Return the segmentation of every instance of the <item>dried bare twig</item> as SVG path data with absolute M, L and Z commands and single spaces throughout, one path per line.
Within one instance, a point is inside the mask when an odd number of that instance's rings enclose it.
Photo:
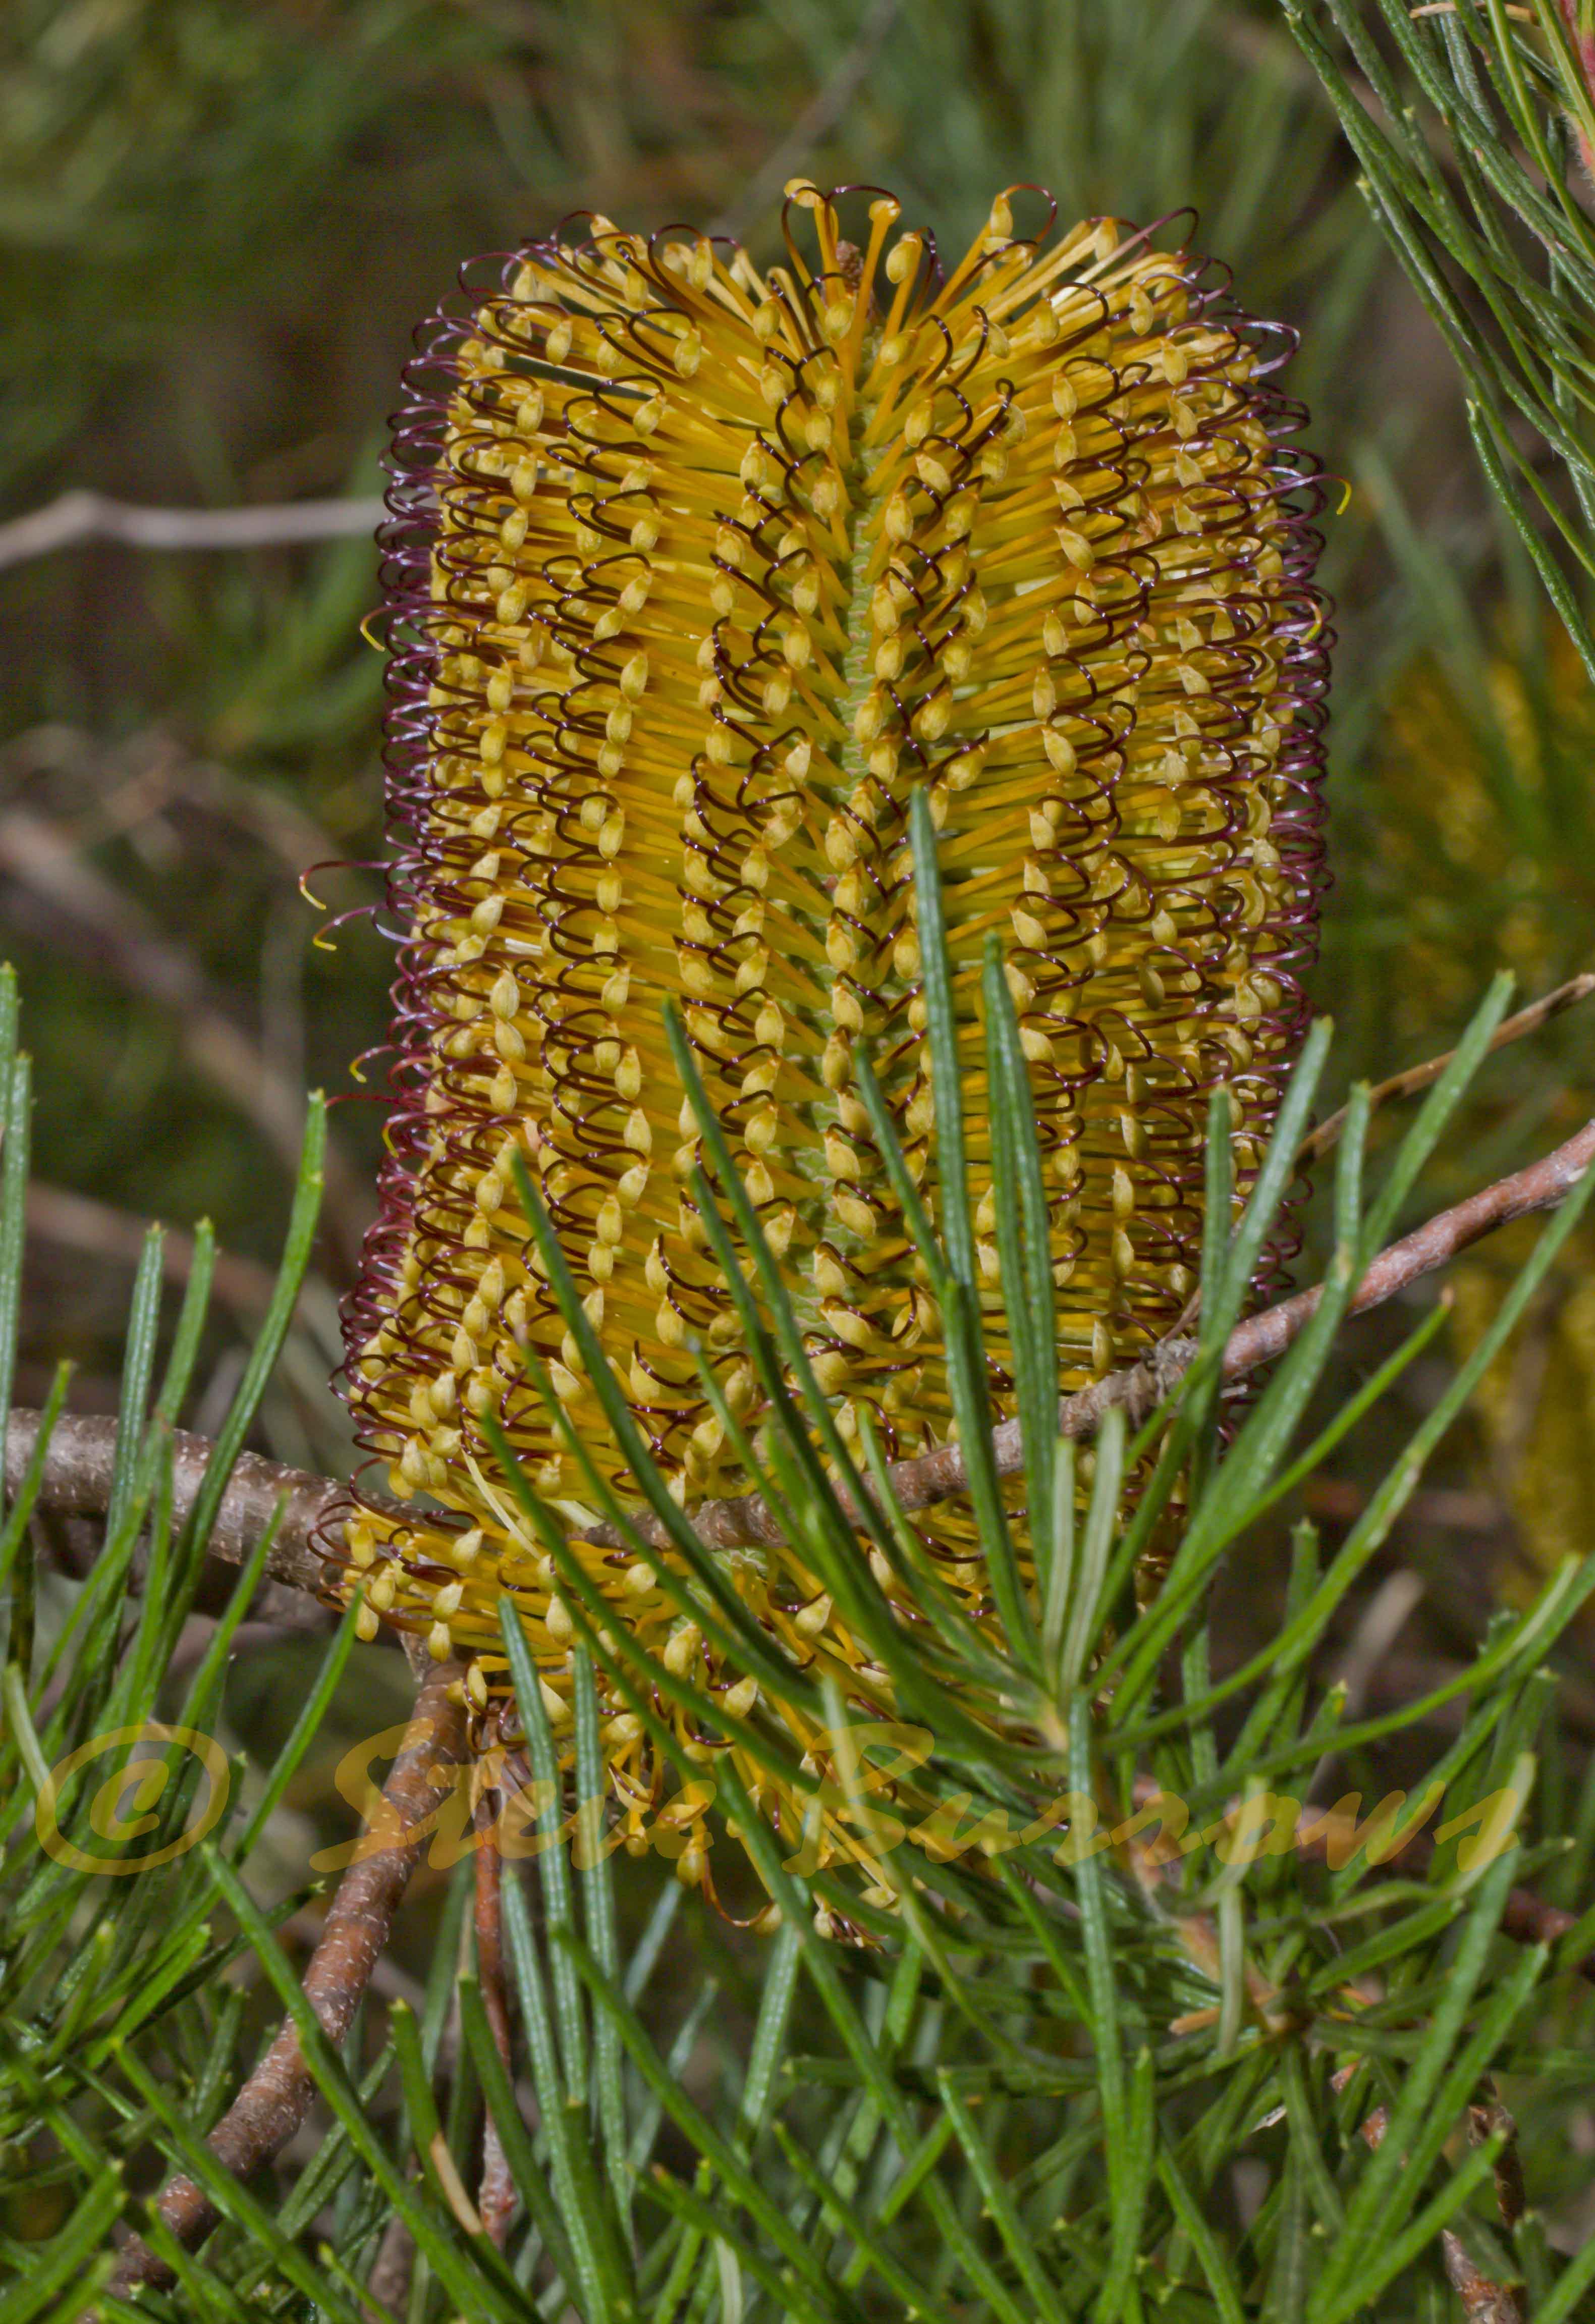
M 381 498 L 327 498 L 280 504 L 207 510 L 170 509 L 129 503 L 87 490 L 72 490 L 45 506 L 0 525 L 0 567 L 16 564 L 93 540 L 109 540 L 143 549 L 234 549 L 285 545 L 373 533 L 386 515 Z
M 343 2042 L 386 1942 L 395 1913 L 419 1857 L 426 1821 L 447 1797 L 467 1755 L 466 1713 L 448 1699 L 458 1672 L 447 1664 L 437 1665 L 420 1687 L 407 1735 L 385 1785 L 373 1828 L 383 1843 L 352 1864 L 343 1876 L 303 1979 L 304 1991 L 330 2042 Z M 218 2160 L 241 2179 L 281 2152 L 308 2112 L 316 2089 L 291 2021 L 287 2021 L 206 2143 Z M 200 2242 L 219 2217 L 208 2196 L 191 2179 L 179 2174 L 159 2197 L 159 2211 L 167 2227 L 188 2246 Z M 112 2288 L 123 2292 L 140 2282 L 168 2283 L 171 2273 L 135 2238 L 123 2251 Z

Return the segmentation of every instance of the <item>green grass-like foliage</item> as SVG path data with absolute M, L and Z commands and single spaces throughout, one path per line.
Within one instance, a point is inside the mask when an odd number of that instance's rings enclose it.
M 1595 566 L 1595 374 L 1588 347 L 1595 305 L 1595 226 L 1576 180 L 1595 161 L 1595 23 L 1584 3 L 1565 10 L 1559 0 L 1468 0 L 1417 16 L 1406 0 L 1278 0 L 1285 20 L 1323 84 L 1362 171 L 1362 187 L 1376 221 L 1445 343 L 1462 381 L 1474 449 L 1592 678 L 1595 659 L 1585 605 Z
M 1223 1441 L 1217 1360 L 1314 1102 L 1328 1031 L 1310 1041 L 1244 1223 L 1207 1252 L 1203 1355 L 1174 1403 L 1131 1439 L 1117 1416 L 1088 1449 L 1056 1438 L 1047 1276 L 1031 1268 L 1035 1124 L 996 964 L 988 988 L 994 1138 L 1012 1166 L 1002 1277 L 1027 1303 L 1016 1323 L 1029 1496 L 1053 1512 L 1051 1556 L 1000 1649 L 936 1592 L 868 1440 L 861 1475 L 808 1386 L 780 1272 L 757 1245 L 747 1301 L 776 1411 L 754 1451 L 763 1486 L 936 1740 L 916 1786 L 973 1845 L 951 1861 L 908 1846 L 889 1855 L 897 1908 L 870 1906 L 840 1871 L 808 1877 L 719 1765 L 720 1801 L 782 1917 L 774 1936 L 749 1943 L 696 1924 L 695 1991 L 665 1998 L 658 1964 L 684 1892 L 661 1867 L 652 1914 L 623 1946 L 613 1863 L 563 1829 L 599 1780 L 595 1694 L 578 1686 L 575 1783 L 561 1790 L 536 1675 L 507 1600 L 504 1627 L 549 1846 L 503 1884 L 517 2089 L 499 2061 L 469 1953 L 468 1860 L 456 1868 L 424 2000 L 360 2024 L 341 2054 L 318 2032 L 272 1931 L 303 1899 L 251 1894 L 250 1848 L 305 1751 L 353 1646 L 346 1620 L 257 1806 L 156 1874 L 94 1877 L 41 1853 L 31 1815 L 46 1769 L 90 1736 L 152 1714 L 207 1725 L 264 1544 L 179 1706 L 161 1683 L 205 1554 L 206 1526 L 285 1327 L 315 1217 L 319 1113 L 313 1120 L 280 1292 L 192 1520 L 173 1534 L 165 1433 L 180 1406 L 207 1288 L 200 1268 L 156 1389 L 157 1253 L 141 1271 L 129 1326 L 122 1451 L 105 1545 L 51 1655 L 33 1650 L 28 1480 L 0 1535 L 12 1603 L 5 1681 L 0 2104 L 8 2193 L 53 2204 L 61 2222 L 41 2241 L 0 2240 L 0 2324 L 101 2317 L 368 2319 L 362 2286 L 395 2212 L 415 2245 L 404 2318 L 726 2324 L 1055 2319 L 1434 2318 L 1447 2313 L 1443 2227 L 1496 2280 L 1526 2283 L 1537 2324 L 1573 2316 L 1595 2275 L 1595 2243 L 1563 2264 L 1531 2208 L 1508 2233 L 1491 2196 L 1501 2134 L 1471 2146 L 1458 2130 L 1493 2078 L 1522 2111 L 1530 2163 L 1587 2078 L 1588 2001 L 1573 1966 L 1595 1943 L 1595 1911 L 1552 1950 L 1499 1934 L 1512 1884 L 1580 1901 L 1595 1849 L 1595 1786 L 1570 1800 L 1546 1657 L 1595 1585 L 1595 1563 L 1570 1563 L 1423 1701 L 1349 1724 L 1313 1660 L 1473 1386 L 1572 1231 L 1588 1186 L 1553 1219 L 1476 1358 L 1449 1381 L 1332 1557 L 1298 1524 L 1285 1618 L 1265 1653 L 1214 1679 L 1206 1626 L 1225 1552 L 1328 1454 L 1432 1336 L 1428 1322 L 1304 1446 L 1303 1422 L 1347 1301 L 1467 1091 L 1507 997 L 1494 988 L 1371 1194 L 1363 1189 L 1367 1098 L 1358 1093 L 1335 1165 L 1333 1260 L 1323 1308 Z M 1238 1797 L 1304 1789 L 1326 1752 L 1371 1804 L 1398 1746 L 1410 1815 L 1434 1784 L 1451 1821 L 1511 1786 L 1523 1803 L 1503 1852 L 1474 1861 L 1468 1822 L 1434 1849 L 1378 1865 L 1237 1850 L 1218 1828 Z M 269 1997 L 295 2018 L 324 2100 L 320 2144 L 296 2173 L 245 2190 L 207 2161 L 202 2139 L 253 2060 L 232 1966 L 252 1954 Z M 130 2306 L 105 2293 L 117 2217 L 143 2229 L 152 2162 L 206 2180 L 224 2222 L 197 2256 L 155 2234 L 180 2282 Z M 5 1168 L 0 1185 L 0 1366 L 14 1333 L 28 1092 L 10 983 L 0 1011 Z M 508 1480 L 566 1572 L 584 1645 L 674 1749 L 653 1702 L 687 1684 L 589 1619 L 554 1516 L 515 1472 Z M 1093 1853 L 1086 1834 L 1130 1826 L 1149 1778 L 1221 1839 L 1150 1872 L 1129 1833 Z M 796 1766 L 753 1716 L 756 1747 L 797 1792 L 844 1799 L 863 1825 L 889 1812 L 866 1752 Z M 871 1545 L 924 1583 L 927 1627 L 908 1646 L 843 1516 L 826 1457 L 872 1517 Z M 521 2208 L 501 2252 L 473 2213 L 484 2097 L 501 2126 Z M 1136 1603 L 1137 1556 L 1182 1472 L 1194 1480 L 1172 1566 L 1150 1604 Z M 967 1237 L 926 1250 L 948 1305 L 969 1289 Z M 753 1214 L 723 1163 L 697 1189 L 709 1222 Z M 61 1804 L 62 1831 L 87 1839 L 89 1796 L 115 1761 L 99 1762 Z M 917 830 L 923 927 L 936 925 L 934 836 Z M 998 1564 L 1003 1512 L 989 1478 L 975 1494 Z M 1215 1099 L 1212 1194 L 1222 1216 L 1228 1149 Z M 973 1419 L 983 1361 L 969 1299 L 966 1389 Z M 182 1829 L 191 1780 L 157 1802 L 162 1831 Z M 674 1510 L 639 1447 L 638 1499 Z M 980 1833 L 1035 1827 L 1023 1844 L 985 1854 Z M 1376 2152 L 1358 2128 L 1382 2104 L 1390 2122 Z M 954 1082 L 958 1044 L 949 1017 L 936 1065 Z M 873 1940 L 860 1950 L 827 1933 L 844 1917 Z M 1236 2200 L 1241 2163 L 1262 2200 Z M 712 1556 L 692 1591 L 713 1600 Z

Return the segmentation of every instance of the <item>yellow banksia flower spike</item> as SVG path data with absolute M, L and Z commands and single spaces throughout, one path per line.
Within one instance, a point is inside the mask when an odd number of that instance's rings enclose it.
M 579 1534 L 582 1480 L 521 1360 L 535 1348 L 576 1432 L 623 1497 L 628 1480 L 521 1213 L 510 1157 L 521 1154 L 547 1205 L 595 1332 L 672 1490 L 687 1507 L 746 1488 L 694 1368 L 698 1346 L 749 1430 L 761 1404 L 736 1314 L 690 1191 L 701 1144 L 665 1043 L 664 1004 L 679 1008 L 711 1102 L 791 1287 L 816 1371 L 846 1436 L 865 1410 L 894 1458 L 945 1442 L 952 1416 L 938 1320 L 853 1082 L 855 1053 L 870 1056 L 934 1216 L 933 1104 L 907 822 L 913 792 L 929 794 L 960 1011 L 974 1023 L 987 932 L 1003 938 L 1048 1176 L 1065 1388 L 1135 1360 L 1174 1322 L 1196 1283 L 1207 1095 L 1232 1092 L 1239 1194 L 1255 1172 L 1301 1024 L 1318 893 L 1323 606 L 1311 586 L 1318 487 L 1272 377 L 1286 337 L 1240 316 L 1204 264 L 1108 220 L 1027 238 L 1002 194 L 972 249 L 946 272 L 891 198 L 863 198 L 860 243 L 844 240 L 836 198 L 802 182 L 788 189 L 787 262 L 763 272 L 738 247 L 674 233 L 645 239 L 596 217 L 512 254 L 426 338 L 398 429 L 389 552 L 392 899 L 402 919 L 394 1104 L 380 1219 L 346 1315 L 348 1396 L 374 1475 L 404 1507 L 356 1508 L 337 1578 L 365 1582 L 365 1610 L 472 1658 L 466 1688 L 484 1714 L 508 1694 L 494 1605 L 514 1593 L 557 1727 L 567 1718 L 572 1624 L 549 1563 L 510 1507 L 481 1423 L 497 1417 L 536 1489 Z M 587 1544 L 578 1553 L 625 1632 L 741 1712 L 753 1682 L 719 1662 L 643 1565 Z M 861 1653 L 795 1552 L 729 1558 L 733 1587 L 793 1663 L 856 1673 Z M 674 1812 L 688 1879 L 705 1872 L 702 1812 L 669 1808 L 641 1722 L 618 1710 L 604 1729 L 615 1799 L 634 1840 Z M 981 1075 L 969 1043 L 971 1184 L 995 1406 L 1011 1410 Z M 953 1590 L 983 1620 L 992 1609 L 970 1514 L 951 1504 L 916 1522 Z

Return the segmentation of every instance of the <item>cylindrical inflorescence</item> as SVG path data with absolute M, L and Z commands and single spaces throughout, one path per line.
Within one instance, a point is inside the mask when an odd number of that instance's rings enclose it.
M 396 432 L 388 552 L 392 899 L 401 922 L 393 1093 L 381 1212 L 346 1316 L 348 1393 L 360 1435 L 403 1511 L 358 1506 L 336 1573 L 366 1609 L 470 1657 L 466 1691 L 484 1713 L 509 1692 L 494 1608 L 514 1594 L 557 1724 L 567 1717 L 572 1624 L 552 1567 L 506 1496 L 481 1424 L 498 1420 L 537 1489 L 580 1535 L 582 1478 L 522 1361 L 535 1348 L 575 1431 L 622 1493 L 625 1471 L 537 1257 L 510 1166 L 519 1150 L 547 1205 L 597 1335 L 672 1489 L 687 1507 L 747 1485 L 702 1390 L 693 1350 L 707 1351 L 731 1411 L 753 1428 L 761 1394 L 689 1183 L 701 1145 L 666 1046 L 662 1007 L 676 1001 L 729 1147 L 789 1282 L 816 1374 L 847 1436 L 864 1409 L 893 1458 L 945 1441 L 952 1415 L 937 1315 L 853 1083 L 856 1053 L 870 1056 L 934 1217 L 933 1095 L 907 831 L 912 792 L 929 792 L 960 1012 L 974 1023 L 986 934 L 1000 931 L 1030 1070 L 1049 1194 L 1065 1387 L 1135 1360 L 1176 1319 L 1196 1283 L 1208 1093 L 1231 1090 L 1238 1202 L 1253 1177 L 1300 1030 L 1322 878 L 1317 793 L 1326 673 L 1314 463 L 1291 442 L 1303 417 L 1270 383 L 1290 338 L 1237 312 L 1214 269 L 1107 220 L 1039 240 L 1016 235 L 1009 196 L 950 273 L 890 198 L 868 198 L 862 248 L 842 240 L 836 196 L 789 189 L 786 263 L 761 272 L 742 250 L 674 232 L 645 239 L 595 217 L 510 255 L 424 333 Z M 797 1665 L 825 1662 L 887 1711 L 890 1694 L 795 1551 L 729 1558 L 733 1586 Z M 720 1664 L 643 1564 L 590 1545 L 579 1554 L 623 1629 L 740 1710 L 753 1682 Z M 981 1081 L 970 1042 L 971 1179 L 994 1405 L 1011 1410 Z M 621 1712 L 604 1729 L 614 1797 L 636 1837 L 661 1810 L 664 1779 L 636 1719 Z M 952 1505 L 917 1522 L 949 1586 L 981 1619 L 992 1610 L 972 1518 Z M 707 1844 L 689 1814 L 688 1878 Z

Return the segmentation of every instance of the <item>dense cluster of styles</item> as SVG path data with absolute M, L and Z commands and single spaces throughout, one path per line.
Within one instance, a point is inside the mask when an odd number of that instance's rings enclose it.
M 482 1426 L 496 1419 L 628 1635 L 744 1719 L 759 1692 L 669 1600 L 650 1562 L 588 1544 L 580 1471 L 522 1357 L 537 1351 L 570 1426 L 620 1489 L 627 1480 L 516 1195 L 517 1153 L 546 1204 L 602 1347 L 672 1489 L 687 1507 L 747 1484 L 696 1370 L 701 1351 L 742 1428 L 757 1430 L 761 1392 L 689 1182 L 702 1143 L 665 1043 L 664 1004 L 676 1002 L 731 1153 L 797 1297 L 812 1364 L 848 1438 L 863 1411 L 893 1457 L 943 1443 L 952 1424 L 939 1317 L 853 1082 L 858 1053 L 870 1057 L 927 1213 L 936 1219 L 934 1105 L 907 830 L 909 797 L 929 793 L 960 1013 L 974 1022 L 986 934 L 1002 934 L 1046 1168 L 1064 1386 L 1079 1387 L 1142 1355 L 1176 1320 L 1197 1280 L 1206 1100 L 1219 1082 L 1233 1093 L 1237 1199 L 1245 1196 L 1303 1021 L 1318 889 L 1323 605 L 1312 588 L 1318 486 L 1273 377 L 1288 339 L 1236 312 L 1212 269 L 1107 220 L 1027 236 L 1002 195 L 973 247 L 949 269 L 889 196 L 857 194 L 859 244 L 844 240 L 836 195 L 790 188 L 782 266 L 678 232 L 643 238 L 593 217 L 466 276 L 467 309 L 426 329 L 398 429 L 388 553 L 392 898 L 402 920 L 392 1111 L 382 1212 L 347 1316 L 347 1392 L 383 1499 L 361 1500 L 338 1546 L 337 1584 L 467 1667 L 461 1685 L 484 1729 L 502 1729 L 510 1691 L 495 1605 L 513 1593 L 560 1732 L 574 1627 L 552 1563 L 518 1516 Z M 828 1668 L 863 1711 L 890 1715 L 890 1690 L 796 1549 L 726 1553 L 733 1586 L 795 1665 Z M 615 1809 L 639 1847 L 658 1819 L 680 1825 L 684 1877 L 708 1878 L 702 1807 L 671 1789 L 641 1721 L 616 1702 L 603 1731 Z M 993 1406 L 1012 1409 L 978 1077 L 969 1158 Z M 949 1587 L 979 1620 L 993 1613 L 972 1517 L 954 1503 L 916 1521 Z M 695 1757 L 727 1748 L 672 1712 Z M 765 1703 L 807 1746 L 793 1706 Z

